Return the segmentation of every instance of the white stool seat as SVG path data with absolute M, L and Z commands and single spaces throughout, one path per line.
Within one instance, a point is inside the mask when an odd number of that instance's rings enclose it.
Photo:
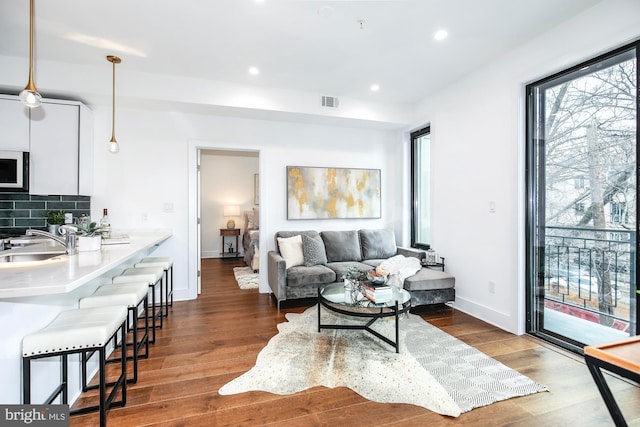
M 140 264 L 162 263 L 162 264 L 166 265 L 165 269 L 166 269 L 170 268 L 173 264 L 173 259 L 170 257 L 144 257 L 140 262 Z
M 149 331 L 147 314 L 144 313 L 145 328 L 140 335 L 138 331 L 139 309 L 146 310 L 149 285 L 147 282 L 132 282 L 134 283 L 116 284 L 110 284 L 104 285 L 97 289 L 92 295 L 80 299 L 79 304 L 80 308 L 100 307 L 107 306 L 120 305 L 128 307 L 131 319 L 127 321 L 127 331 L 133 331 L 133 342 L 129 343 L 123 343 L 122 355 L 117 358 L 112 358 L 110 362 L 118 362 L 121 356 L 133 361 L 133 377 L 126 380 L 131 383 L 136 383 L 138 378 L 138 358 L 148 358 Z M 128 356 L 125 347 L 132 347 L 132 356 Z M 140 353 L 144 347 L 144 353 Z M 82 375 L 86 375 L 85 370 Z
M 129 283 L 133 282 L 146 281 L 150 285 L 152 285 L 159 281 L 164 275 L 164 270 L 159 267 L 149 267 L 147 268 L 130 268 L 125 270 L 121 275 L 113 277 L 112 281 L 115 285 L 115 283 Z
M 135 264 L 135 268 L 158 267 L 163 268 L 165 273 L 164 281 L 165 289 L 165 306 L 162 315 L 164 317 L 168 317 L 169 313 L 169 307 L 173 307 L 173 259 L 170 257 L 145 257 L 140 262 Z
M 126 320 L 128 311 L 126 307 L 121 305 L 79 309 L 74 309 L 61 312 L 49 325 L 37 332 L 25 336 L 22 343 L 23 355 L 27 357 L 39 354 L 44 354 L 86 348 L 92 348 L 105 345 Z
M 124 305 L 131 308 L 137 307 L 141 300 L 147 295 L 149 287 L 148 282 L 133 282 L 120 284 L 116 286 L 112 284 L 108 284 L 100 287 L 90 296 L 82 298 L 79 302 L 79 308 L 98 307 L 112 305 Z
M 150 343 L 154 344 L 156 341 L 156 329 L 162 329 L 163 325 L 163 299 L 162 279 L 166 271 L 159 267 L 148 267 L 146 268 L 128 268 L 120 275 L 112 278 L 112 284 L 120 284 L 144 281 L 148 284 L 151 296 L 151 300 L 148 306 L 147 317 L 151 319 L 151 327 L 152 335 Z M 156 303 L 156 291 L 159 291 L 159 304 Z
M 134 266 L 135 268 L 139 268 L 156 267 L 163 268 L 163 270 L 167 270 L 171 267 L 171 263 L 167 261 L 152 261 L 146 262 L 143 260 L 140 262 L 135 264 Z

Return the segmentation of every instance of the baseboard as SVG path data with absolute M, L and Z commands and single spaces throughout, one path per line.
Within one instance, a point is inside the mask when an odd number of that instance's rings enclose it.
M 201 258 L 232 258 L 232 257 L 228 256 L 229 255 L 223 256 L 221 256 L 220 251 L 205 251 L 201 252 Z M 235 257 L 233 257 L 234 258 L 243 258 L 244 254 L 242 252 Z
M 517 334 L 517 330 L 512 330 L 513 318 L 508 313 L 504 313 L 478 303 L 462 298 L 457 294 L 453 306 L 454 308 L 488 323 L 499 328 L 515 334 Z

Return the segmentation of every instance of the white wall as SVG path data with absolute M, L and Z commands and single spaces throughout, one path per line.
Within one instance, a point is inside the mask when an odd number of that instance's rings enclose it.
M 510 331 L 522 333 L 525 327 L 524 314 L 524 228 L 525 193 L 524 188 L 524 88 L 526 84 L 624 44 L 640 36 L 640 2 L 633 0 L 606 1 L 484 67 L 467 77 L 429 97 L 418 106 L 415 127 L 430 122 L 432 134 L 432 166 L 433 246 L 447 259 L 447 269 L 456 276 L 456 307 Z M 496 281 L 496 294 L 489 293 L 489 281 Z M 496 213 L 489 213 L 490 201 L 495 202 Z
M 189 256 L 194 257 L 195 235 L 191 228 L 195 223 L 195 211 L 190 198 L 194 191 L 190 177 L 195 177 L 195 170 L 190 170 L 198 148 L 259 151 L 261 236 L 261 269 L 266 272 L 266 251 L 274 248 L 273 237 L 276 230 L 301 229 L 355 229 L 369 227 L 394 227 L 398 236 L 402 236 L 403 176 L 398 170 L 404 159 L 399 132 L 236 118 L 209 115 L 129 109 L 120 109 L 117 133 L 121 149 L 117 155 L 110 154 L 107 149 L 110 132 L 110 110 L 108 106 L 93 109 L 96 122 L 95 155 L 95 194 L 92 200 L 92 214 L 97 217 L 103 207 L 108 207 L 113 228 L 171 228 L 174 235 L 155 252 L 174 257 L 176 299 L 196 297 L 194 264 L 189 264 Z M 382 169 L 382 219 L 361 220 L 286 221 L 286 165 L 327 166 Z M 268 292 L 267 275 L 261 275 L 260 291 Z M 173 205 L 173 212 L 164 212 L 165 203 Z
M 240 229 L 240 236 L 238 240 L 239 253 L 242 257 L 244 251 L 242 245 L 242 235 L 245 226 L 243 212 L 259 206 L 254 206 L 254 174 L 259 174 L 258 152 L 221 151 L 203 150 L 200 160 L 201 180 L 200 194 L 201 202 L 201 249 L 203 258 L 219 258 L 222 247 L 220 229 L 225 228 L 229 218 L 223 216 L 223 206 L 228 205 L 236 205 L 240 206 L 241 215 L 234 218 L 236 228 Z M 235 249 L 235 239 L 231 237 L 226 237 L 225 243 L 233 243 Z

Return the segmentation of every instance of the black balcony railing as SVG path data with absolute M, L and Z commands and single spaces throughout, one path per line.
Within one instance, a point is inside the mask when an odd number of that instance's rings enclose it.
M 587 313 L 581 317 L 609 326 L 624 324 L 631 326 L 635 321 L 635 299 L 636 244 L 635 239 L 635 231 L 620 229 L 602 229 L 556 226 L 547 226 L 545 230 L 544 261 L 544 301 L 559 303 L 580 309 L 582 313 Z

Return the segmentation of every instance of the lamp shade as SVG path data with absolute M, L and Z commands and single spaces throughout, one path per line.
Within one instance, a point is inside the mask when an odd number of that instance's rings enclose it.
M 236 205 L 225 205 L 223 209 L 223 215 L 226 216 L 239 216 L 240 214 L 240 206 Z
M 240 206 L 236 205 L 225 205 L 223 208 L 223 215 L 226 216 L 231 217 L 227 223 L 227 228 L 230 229 L 234 229 L 235 227 L 235 222 L 233 218 L 235 216 L 239 216 L 240 214 Z

